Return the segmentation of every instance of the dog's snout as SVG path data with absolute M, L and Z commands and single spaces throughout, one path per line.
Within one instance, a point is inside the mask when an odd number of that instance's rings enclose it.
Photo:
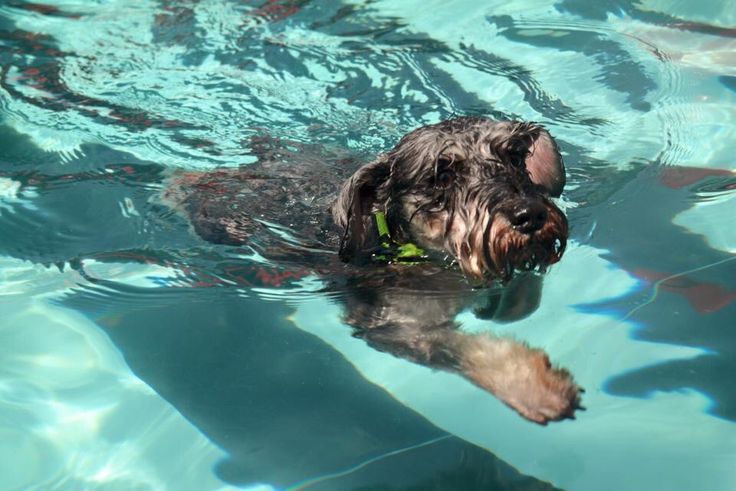
M 546 206 L 541 202 L 526 200 L 521 203 L 508 214 L 509 221 L 513 227 L 523 233 L 530 234 L 542 228 L 546 221 L 548 215 Z

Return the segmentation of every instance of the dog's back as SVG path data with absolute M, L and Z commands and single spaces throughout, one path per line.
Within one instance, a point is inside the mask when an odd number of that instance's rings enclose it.
M 244 245 L 256 241 L 267 241 L 268 236 L 274 234 L 318 247 L 335 248 L 337 233 L 332 227 L 327 210 L 334 199 L 341 183 L 358 164 L 338 155 L 325 154 L 303 146 L 294 151 L 278 140 L 262 139 L 252 142 L 251 148 L 259 159 L 256 163 L 237 168 L 202 172 L 177 172 L 168 179 L 164 199 L 168 205 L 184 213 L 190 220 L 196 233 L 207 242 L 230 245 Z

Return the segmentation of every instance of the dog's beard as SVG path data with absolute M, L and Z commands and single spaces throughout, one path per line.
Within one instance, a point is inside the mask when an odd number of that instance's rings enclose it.
M 504 216 L 497 216 L 493 221 L 490 231 L 490 255 L 496 275 L 503 280 L 509 280 L 515 271 L 533 271 L 544 272 L 546 268 L 560 260 L 566 246 L 567 230 L 567 222 L 563 215 L 555 209 L 549 207 L 547 220 L 540 230 L 529 234 L 519 232 Z
M 544 272 L 548 266 L 560 260 L 566 246 L 567 230 L 567 222 L 563 214 L 552 206 L 548 206 L 548 219 L 540 229 L 530 234 L 519 231 L 501 214 L 484 211 L 480 208 L 471 208 L 459 216 L 454 217 L 446 239 L 446 248 L 452 252 L 465 275 L 474 282 L 481 283 L 494 279 L 509 281 L 516 271 L 531 271 Z

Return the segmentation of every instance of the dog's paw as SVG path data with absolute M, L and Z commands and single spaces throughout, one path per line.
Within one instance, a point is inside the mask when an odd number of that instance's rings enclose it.
M 477 385 L 489 391 L 524 417 L 534 422 L 544 425 L 551 421 L 557 421 L 568 418 L 574 419 L 575 411 L 583 409 L 580 403 L 580 397 L 583 390 L 574 381 L 568 370 L 553 367 L 547 355 L 542 351 L 511 340 L 484 335 L 472 337 L 464 343 L 462 359 L 462 369 L 465 375 Z
M 551 421 L 556 421 L 575 418 L 575 411 L 584 409 L 581 405 L 580 397 L 583 390 L 574 381 L 570 373 L 565 369 L 553 367 L 545 353 L 538 350 L 532 350 L 533 354 L 529 357 L 529 376 L 519 383 L 518 388 L 508 387 L 509 391 L 505 402 L 526 418 L 537 423 L 544 425 Z

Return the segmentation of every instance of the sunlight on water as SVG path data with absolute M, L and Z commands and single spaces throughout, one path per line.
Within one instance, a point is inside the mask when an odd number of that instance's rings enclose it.
M 223 453 L 214 447 L 170 406 L 130 372 L 118 351 L 93 323 L 80 316 L 42 301 L 28 299 L 29 288 L 10 290 L 0 292 L 4 316 L 0 329 L 1 361 L 0 398 L 5 408 L 0 433 L 4 444 L 0 444 L 0 488 L 5 489 L 77 489 L 88 488 L 123 489 L 169 489 L 175 481 L 177 489 L 227 489 L 207 472 Z M 40 276 L 46 273 L 26 264 L 4 261 L 3 270 L 24 271 L 30 289 L 45 283 L 46 294 L 63 287 L 64 279 L 54 274 L 55 286 Z M 178 463 L 167 458 L 173 452 L 188 465 L 183 476 Z
M 703 235 L 711 247 L 731 253 L 736 255 L 736 229 L 732 227 L 725 227 L 721 225 L 729 223 L 733 218 L 733 212 L 736 207 L 736 198 L 732 194 L 713 201 L 702 203 L 682 213 L 675 218 L 674 222 L 696 233 Z

